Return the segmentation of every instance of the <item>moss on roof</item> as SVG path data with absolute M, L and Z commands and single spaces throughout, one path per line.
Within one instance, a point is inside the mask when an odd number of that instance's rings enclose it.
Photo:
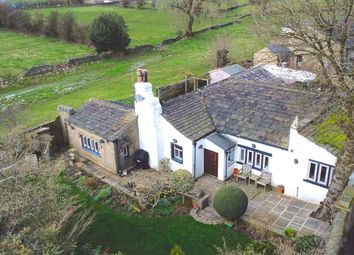
M 334 113 L 330 115 L 329 115 L 327 119 L 320 123 L 315 126 L 315 134 L 314 136 L 315 142 L 320 143 L 318 144 L 328 145 L 338 150 L 338 151 L 342 151 L 345 143 L 346 137 L 346 136 L 339 125 L 339 123 L 344 121 L 347 119 L 346 118 L 345 114 L 341 113 Z

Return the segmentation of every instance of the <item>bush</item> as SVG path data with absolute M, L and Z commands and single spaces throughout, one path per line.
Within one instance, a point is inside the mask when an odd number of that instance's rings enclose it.
M 91 29 L 90 38 L 95 46 L 98 53 L 106 51 L 124 51 L 130 43 L 130 39 L 127 31 L 128 31 L 127 27 L 123 18 L 115 13 L 109 14 L 103 14 L 99 17 L 93 21 Z
M 248 199 L 246 195 L 242 190 L 235 186 L 228 185 L 220 188 L 216 193 L 214 199 L 213 205 L 216 211 L 223 217 L 227 219 L 234 220 L 238 219 L 246 212 L 248 204 Z
M 299 253 L 307 253 L 311 251 L 320 247 L 322 240 L 320 237 L 312 234 L 311 235 L 307 235 L 299 237 L 295 240 L 294 250 Z
M 180 246 L 176 244 L 175 244 L 173 248 L 172 249 L 171 248 L 170 255 L 185 255 L 185 254 L 182 249 L 181 246 Z
M 37 11 L 32 17 L 32 24 L 31 31 L 34 33 L 42 33 L 44 28 L 45 20 L 45 18 L 42 12 Z
M 30 15 L 22 10 L 15 10 L 11 12 L 10 12 L 7 17 L 7 27 L 11 29 L 19 30 L 24 31 L 29 31 L 31 28 L 31 19 Z
M 256 241 L 252 241 L 250 245 L 248 246 L 247 246 L 246 250 L 250 252 L 254 252 L 265 255 L 271 255 L 275 254 L 275 248 L 271 241 L 262 241 L 264 242 Z
M 49 16 L 48 14 L 46 29 L 46 35 L 48 36 L 57 37 L 59 33 L 59 24 L 60 14 L 56 11 L 52 11 L 54 12 L 50 12 Z
M 229 62 L 228 56 L 229 52 L 230 44 L 230 38 L 225 36 L 222 36 L 215 41 L 211 47 L 209 51 L 209 57 L 211 65 L 215 68 L 220 68 L 226 66 Z
M 183 204 L 184 202 L 184 194 L 193 189 L 194 185 L 194 181 L 191 173 L 188 171 L 184 169 L 179 169 L 175 171 L 174 171 L 172 175 L 171 182 L 171 188 L 177 192 L 183 194 Z
M 297 234 L 297 232 L 294 228 L 288 227 L 284 230 L 284 235 L 289 238 L 291 239 L 295 239 L 295 238 Z
M 163 172 L 164 173 L 168 173 L 172 171 L 171 168 L 170 160 L 168 158 L 164 158 L 160 160 L 159 163 L 159 171 Z
M 59 25 L 59 31 L 61 38 L 65 40 L 70 42 L 74 42 L 76 41 L 76 37 L 75 33 L 77 29 L 78 25 L 75 17 L 73 13 L 71 12 L 67 12 L 61 16 Z
M 146 3 L 146 1 L 144 0 L 137 0 L 136 3 L 137 3 L 137 7 L 139 8 L 143 8 Z
M 121 0 L 121 5 L 125 8 L 130 7 L 132 3 L 132 0 Z

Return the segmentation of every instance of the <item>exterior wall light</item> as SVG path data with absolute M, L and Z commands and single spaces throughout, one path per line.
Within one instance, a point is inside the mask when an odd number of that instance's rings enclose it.
M 297 164 L 299 163 L 298 159 L 294 159 L 294 163 Z
M 173 143 L 177 143 L 177 140 L 175 139 L 173 139 Z
M 203 145 L 199 145 L 198 149 L 199 147 L 199 149 L 203 149 Z
M 256 145 L 254 144 L 252 144 L 252 148 L 256 148 Z
M 99 142 L 101 143 L 101 144 L 106 142 L 102 139 L 101 138 Z

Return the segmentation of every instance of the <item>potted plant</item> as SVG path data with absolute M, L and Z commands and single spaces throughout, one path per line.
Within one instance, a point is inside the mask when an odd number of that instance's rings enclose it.
M 284 193 L 284 189 L 285 189 L 284 185 L 277 185 L 275 189 L 275 192 L 279 194 L 283 194 Z

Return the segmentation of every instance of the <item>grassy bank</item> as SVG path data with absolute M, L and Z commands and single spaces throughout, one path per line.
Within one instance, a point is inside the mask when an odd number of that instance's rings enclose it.
M 29 127 L 52 119 L 56 116 L 57 105 L 64 104 L 78 107 L 91 98 L 114 100 L 124 98 L 133 94 L 132 77 L 135 82 L 135 66 L 144 65 L 149 71 L 150 82 L 156 87 L 178 81 L 188 74 L 199 76 L 204 74 L 212 68 L 208 60 L 208 54 L 211 44 L 216 38 L 226 35 L 231 38 L 230 61 L 237 62 L 251 57 L 255 51 L 263 47 L 263 43 L 247 30 L 252 21 L 251 17 L 247 18 L 240 23 L 218 30 L 210 31 L 196 36 L 190 39 L 185 39 L 171 45 L 161 51 L 154 51 L 137 57 L 124 59 L 108 60 L 78 67 L 74 72 L 47 76 L 24 80 L 0 92 L 0 105 L 12 105 L 24 102 L 27 106 L 25 113 L 21 117 L 21 121 Z M 60 86 L 68 86 L 71 88 L 59 94 L 56 88 Z M 11 99 L 4 99 L 4 97 L 11 95 Z M 30 90 L 30 92 L 23 94 L 25 90 Z M 54 92 L 49 94 L 48 90 Z
M 94 49 L 85 45 L 68 43 L 49 38 L 38 36 L 34 36 L 0 30 L 0 77 L 5 77 L 18 75 L 28 68 L 39 65 L 46 64 L 60 63 L 70 58 L 82 56 L 89 54 L 94 53 Z

